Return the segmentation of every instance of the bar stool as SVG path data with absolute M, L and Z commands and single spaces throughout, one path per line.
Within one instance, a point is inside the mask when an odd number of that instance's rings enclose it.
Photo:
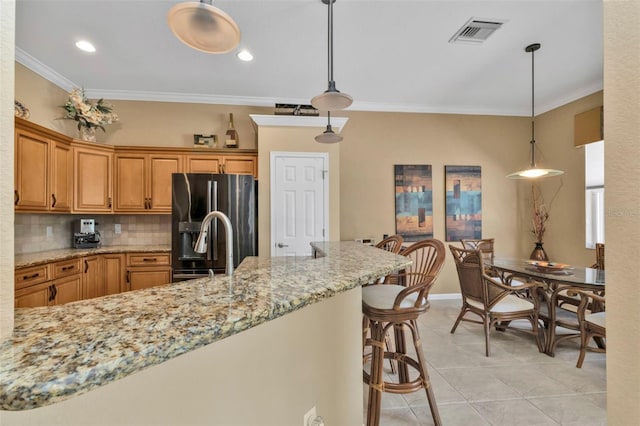
M 363 379 L 369 386 L 369 394 L 366 425 L 371 426 L 379 424 L 382 392 L 397 393 L 410 393 L 425 388 L 432 416 L 436 426 L 441 424 L 434 394 L 428 377 L 427 368 L 418 331 L 417 317 L 428 310 L 427 297 L 441 269 L 445 259 L 445 248 L 443 243 L 435 239 L 428 239 L 412 244 L 401 253 L 414 261 L 406 269 L 393 276 L 392 284 L 368 286 L 362 289 L 363 309 L 363 347 L 372 346 L 370 373 L 363 369 Z M 395 360 L 398 365 L 398 383 L 387 382 L 383 381 L 383 365 L 385 359 Z M 416 354 L 415 358 L 408 355 L 404 331 L 406 326 L 411 332 Z M 385 350 L 385 336 L 392 326 L 394 331 L 395 350 Z M 412 381 L 409 374 L 409 366 L 418 371 L 418 377 Z

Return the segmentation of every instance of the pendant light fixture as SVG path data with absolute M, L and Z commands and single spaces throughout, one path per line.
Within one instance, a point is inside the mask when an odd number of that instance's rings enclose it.
M 328 144 L 340 142 L 344 139 L 341 135 L 335 133 L 332 128 L 330 121 L 330 111 L 328 111 L 327 114 L 328 119 L 328 123 L 325 131 L 321 134 L 315 137 L 315 140 L 320 143 L 324 143 Z
M 535 158 L 535 125 L 534 102 L 534 89 L 535 85 L 534 76 L 534 52 L 540 49 L 541 46 L 538 42 L 525 47 L 525 52 L 531 53 L 532 74 L 531 121 L 531 139 L 530 143 L 531 151 L 531 161 L 528 168 L 516 172 L 508 175 L 507 178 L 516 179 L 527 179 L 560 175 L 564 173 L 563 171 L 554 169 L 548 169 L 537 166 Z
M 216 54 L 229 52 L 237 46 L 240 40 L 240 29 L 233 19 L 223 11 L 213 6 L 211 0 L 203 0 L 199 2 L 191 1 L 177 4 L 169 10 L 167 18 L 169 27 L 179 40 L 192 48 L 203 52 Z
M 339 110 L 345 109 L 351 105 L 353 101 L 352 97 L 347 94 L 341 92 L 336 89 L 335 81 L 333 79 L 333 3 L 337 0 L 321 0 L 323 4 L 328 4 L 328 89 L 323 93 L 312 98 L 311 103 L 314 108 L 324 111 Z

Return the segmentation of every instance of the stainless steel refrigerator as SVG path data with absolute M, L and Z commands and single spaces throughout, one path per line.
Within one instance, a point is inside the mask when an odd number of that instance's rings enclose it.
M 225 233 L 224 226 L 217 220 L 212 221 L 210 225 L 208 247 L 207 252 L 202 254 L 194 252 L 193 248 L 200 230 L 201 222 L 210 211 L 219 210 L 229 217 L 233 230 L 233 257 L 234 269 L 247 256 L 257 256 L 257 194 L 256 183 L 252 175 L 185 173 L 175 173 L 172 177 L 172 264 L 173 282 L 207 276 L 209 270 L 219 273 L 224 273 L 226 264 Z

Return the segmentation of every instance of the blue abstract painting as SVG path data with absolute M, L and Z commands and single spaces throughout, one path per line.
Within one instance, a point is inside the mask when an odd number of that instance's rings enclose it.
M 446 241 L 458 241 L 462 239 L 482 239 L 482 202 L 481 179 L 481 166 L 445 166 L 446 210 Z

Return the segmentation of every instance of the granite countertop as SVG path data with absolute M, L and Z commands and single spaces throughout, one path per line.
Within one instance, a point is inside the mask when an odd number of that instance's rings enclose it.
M 75 396 L 148 367 L 209 344 L 371 281 L 409 264 L 410 259 L 355 242 L 325 242 L 312 244 L 317 253 L 324 257 L 245 258 L 231 278 L 224 275 L 180 282 L 158 287 L 112 295 L 58 306 L 16 309 L 13 337 L 0 343 L 0 410 L 24 410 L 49 405 Z
M 14 260 L 15 268 L 20 268 L 33 266 L 80 257 L 102 254 L 144 252 L 171 252 L 171 247 L 167 245 L 121 245 L 119 246 L 108 246 L 92 249 L 80 249 L 70 248 L 31 253 L 16 255 Z

